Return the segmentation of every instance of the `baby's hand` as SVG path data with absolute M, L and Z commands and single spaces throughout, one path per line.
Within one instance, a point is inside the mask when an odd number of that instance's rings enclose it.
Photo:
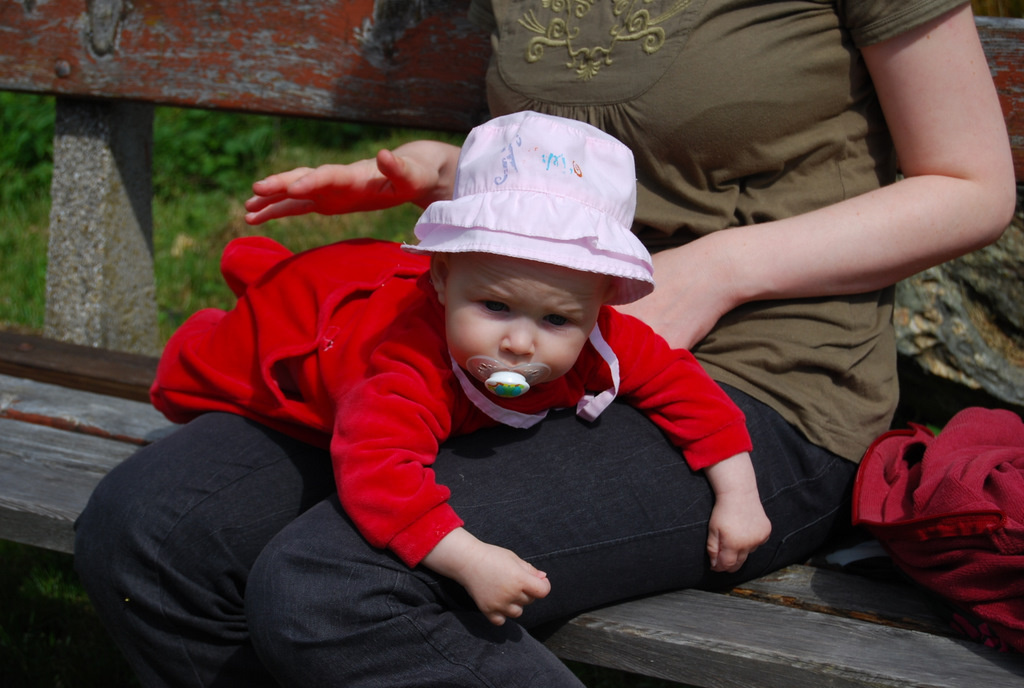
M 720 572 L 734 572 L 743 565 L 750 553 L 766 542 L 771 532 L 771 524 L 755 492 L 749 499 L 718 498 L 712 511 L 708 532 L 707 549 L 712 570 Z
M 424 207 L 433 201 L 451 197 L 454 161 L 458 158 L 459 148 L 445 143 L 423 140 L 406 143 L 392 151 L 386 149 L 379 151 L 374 159 L 361 160 L 348 164 L 327 164 L 314 169 L 303 167 L 269 176 L 253 184 L 254 195 L 245 202 L 247 224 L 257 225 L 272 219 L 313 213 L 332 215 L 390 208 L 410 201 Z
M 517 618 L 522 615 L 524 607 L 537 599 L 545 597 L 552 588 L 545 574 L 507 549 L 481 543 L 480 549 L 466 562 L 463 575 L 459 581 L 467 590 L 481 611 L 494 625 L 502 625 L 507 618 Z
M 708 528 L 707 549 L 712 570 L 720 572 L 734 572 L 742 566 L 751 552 L 768 540 L 771 532 L 771 524 L 760 501 L 756 480 L 749 454 L 742 453 L 704 469 L 715 493 L 715 504 L 712 510 Z
M 480 610 L 494 625 L 502 625 L 507 618 L 517 618 L 522 615 L 524 607 L 537 599 L 543 598 L 550 592 L 551 586 L 544 572 L 538 570 L 509 550 L 482 542 L 460 527 L 445 537 L 423 561 L 425 566 L 460 583 L 468 592 Z

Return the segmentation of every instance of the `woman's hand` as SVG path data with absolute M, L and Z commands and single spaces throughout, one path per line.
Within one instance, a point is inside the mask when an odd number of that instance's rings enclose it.
M 273 219 L 310 213 L 331 215 L 382 209 L 410 202 L 424 207 L 434 201 L 451 197 L 454 181 L 454 172 L 460 149 L 452 145 L 435 141 L 414 141 L 392 150 L 381 150 L 375 158 L 344 165 L 326 165 L 316 168 L 299 168 L 268 177 L 253 184 L 254 195 L 246 203 L 246 222 L 254 226 Z
M 674 348 L 690 349 L 710 332 L 720 317 L 742 303 L 743 297 L 739 290 L 741 282 L 732 275 L 734 268 L 733 258 L 726 249 L 728 232 L 721 232 L 698 239 L 686 245 L 660 252 L 653 256 L 655 271 L 654 276 L 657 286 L 654 292 L 639 301 L 615 308 L 642 320 L 663 337 Z

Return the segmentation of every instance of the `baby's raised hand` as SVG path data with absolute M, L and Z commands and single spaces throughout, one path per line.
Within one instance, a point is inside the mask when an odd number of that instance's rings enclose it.
M 276 174 L 254 183 L 253 188 L 254 195 L 246 201 L 246 222 L 255 225 L 274 219 L 311 213 L 331 215 L 382 209 L 410 202 L 425 206 L 435 200 L 450 198 L 454 165 L 460 149 L 442 142 L 424 140 L 405 143 L 393 151 L 381 149 L 374 159 L 367 159 L 348 164 L 329 164 L 314 168 L 303 167 Z

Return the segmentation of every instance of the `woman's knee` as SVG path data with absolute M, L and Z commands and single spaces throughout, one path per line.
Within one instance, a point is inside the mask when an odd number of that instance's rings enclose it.
M 345 537 L 334 524 L 327 523 L 339 510 L 332 500 L 326 500 L 312 508 L 271 540 L 258 556 L 250 572 L 245 592 L 245 615 L 253 646 L 261 660 L 280 681 L 287 685 L 319 685 L 320 677 L 304 674 L 324 664 L 323 655 L 330 654 L 329 663 L 340 676 L 347 659 L 352 638 L 364 637 L 361 653 L 373 652 L 365 641 L 372 636 L 373 622 L 366 620 L 366 606 L 380 606 L 381 592 L 367 584 L 368 577 L 383 574 L 371 564 L 361 567 L 359 552 L 346 545 Z
M 246 591 L 246 613 L 255 645 L 260 652 L 275 655 L 309 643 L 321 643 L 325 630 L 341 644 L 349 637 L 358 647 L 359 637 L 368 637 L 369 630 L 388 624 L 396 617 L 427 604 L 447 599 L 445 584 L 424 569 L 410 569 L 390 552 L 370 546 L 343 512 L 336 498 L 332 497 L 314 506 L 279 533 L 261 552 L 251 570 Z
M 114 575 L 124 571 L 126 566 L 130 566 L 134 556 L 141 552 L 138 543 L 148 541 L 145 533 L 152 525 L 151 519 L 147 518 L 148 505 L 146 472 L 136 455 L 113 469 L 97 486 L 75 524 L 74 560 L 76 568 L 85 582 L 97 584 L 109 583 Z

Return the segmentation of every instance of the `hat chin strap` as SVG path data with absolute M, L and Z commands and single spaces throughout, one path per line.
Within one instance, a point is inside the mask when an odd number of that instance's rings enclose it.
M 449 354 L 453 371 L 468 399 L 482 412 L 497 422 L 513 427 L 525 429 L 537 424 L 546 417 L 547 411 L 531 414 L 523 413 L 501 407 L 476 387 L 453 357 Z M 601 334 L 599 327 L 595 325 L 589 337 L 590 342 L 609 367 L 613 386 L 596 395 L 585 395 L 577 402 L 576 411 L 577 415 L 589 421 L 595 420 L 612 402 L 617 396 L 620 380 L 619 363 L 616 355 Z
M 584 395 L 577 403 L 577 415 L 589 421 L 595 420 L 615 399 L 619 390 L 620 378 L 619 362 L 615 353 L 603 337 L 598 326 L 596 324 L 589 337 L 590 342 L 608 365 L 611 373 L 612 383 L 611 387 L 596 395 Z

